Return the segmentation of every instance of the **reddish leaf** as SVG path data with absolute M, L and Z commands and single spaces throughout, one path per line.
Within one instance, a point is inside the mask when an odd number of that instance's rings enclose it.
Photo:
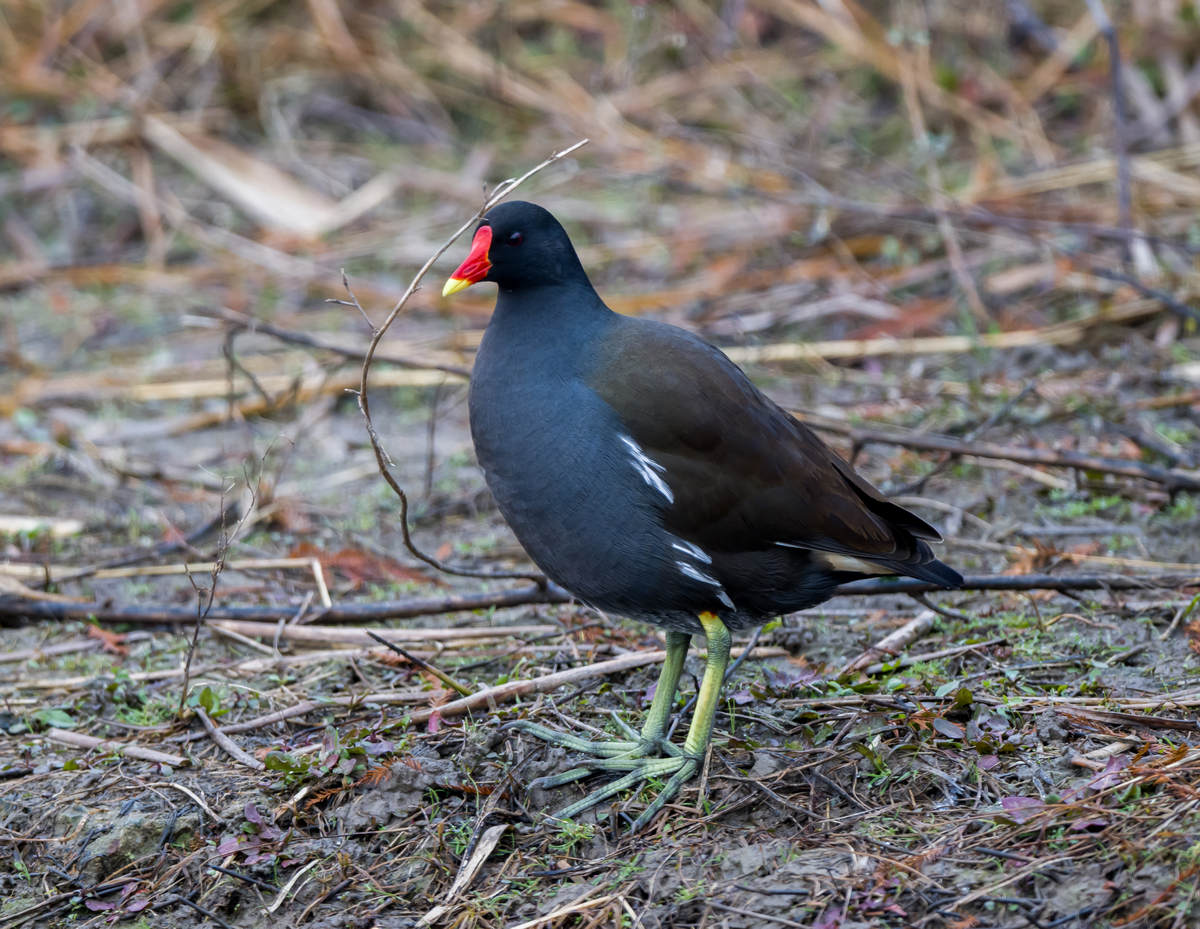
M 327 571 L 335 571 L 357 585 L 368 583 L 382 583 L 392 581 L 408 581 L 423 584 L 442 584 L 439 580 L 430 577 L 422 571 L 405 565 L 388 557 L 356 549 L 345 548 L 335 552 L 329 552 L 307 542 L 292 547 L 291 557 L 316 557 Z
M 242 846 L 240 839 L 230 837 L 223 840 L 217 847 L 216 851 L 219 856 L 227 856 L 235 853 L 241 850 Z
M 1045 808 L 1044 802 L 1038 798 L 1025 796 L 1004 797 L 1001 801 L 1001 806 L 1011 820 L 1019 824 L 1027 821 Z
M 812 924 L 812 929 L 838 929 L 842 924 L 844 915 L 844 911 L 836 907 L 829 907 Z
M 1131 759 L 1123 755 L 1114 755 L 1109 758 L 1103 770 L 1099 772 L 1088 783 L 1088 788 L 1098 791 L 1115 785 L 1124 780 L 1123 771 L 1131 764 Z
M 100 640 L 104 651 L 123 657 L 128 655 L 128 648 L 123 645 L 126 638 L 125 634 L 117 633 L 95 626 L 88 625 L 87 630 L 87 636 Z

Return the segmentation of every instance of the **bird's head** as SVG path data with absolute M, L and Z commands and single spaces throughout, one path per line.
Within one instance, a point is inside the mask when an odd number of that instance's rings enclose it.
M 449 296 L 479 282 L 493 282 L 506 291 L 571 282 L 581 277 L 586 281 L 586 276 L 565 230 L 547 210 L 530 202 L 512 201 L 497 205 L 484 216 L 475 232 L 468 255 L 443 287 L 443 296 Z

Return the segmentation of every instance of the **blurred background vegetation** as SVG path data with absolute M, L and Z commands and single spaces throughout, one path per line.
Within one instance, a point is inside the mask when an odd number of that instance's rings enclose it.
M 591 145 L 523 191 L 561 214 L 579 238 L 587 265 L 620 310 L 669 310 L 728 338 L 819 319 L 796 335 L 895 335 L 1035 325 L 1072 316 L 1109 298 L 1118 285 L 1092 274 L 1094 263 L 1122 259 L 1131 228 L 1146 233 L 1131 255 L 1139 274 L 1194 288 L 1200 134 L 1197 12 L 1191 0 L 1142 0 L 1108 5 L 1120 49 L 1124 119 L 1118 122 L 1102 21 L 1082 2 L 728 0 L 626 3 L 537 0 L 494 2 L 161 2 L 153 0 L 8 1 L 0 12 L 0 272 L 9 370 L 69 365 L 69 352 L 20 337 L 29 297 L 87 344 L 115 329 L 104 287 L 132 287 L 156 298 L 142 335 L 171 328 L 191 301 L 220 303 L 266 317 L 277 311 L 323 313 L 345 267 L 363 296 L 391 301 L 444 235 L 481 202 L 483 189 L 583 136 Z M 1121 209 L 1117 145 L 1129 153 L 1129 211 Z M 412 309 L 448 312 L 429 287 Z

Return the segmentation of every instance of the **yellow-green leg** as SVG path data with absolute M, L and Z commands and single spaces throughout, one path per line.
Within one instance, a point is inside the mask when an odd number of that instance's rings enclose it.
M 666 741 L 665 734 L 691 636 L 686 633 L 669 631 L 667 637 L 667 657 L 661 670 L 657 688 L 640 735 L 618 719 L 630 740 L 595 742 L 556 732 L 533 723 L 521 722 L 513 726 L 548 742 L 590 754 L 594 757 L 584 764 L 566 772 L 535 781 L 533 786 L 554 787 L 580 779 L 596 771 L 626 771 L 625 775 L 554 814 L 557 819 L 571 818 L 622 791 L 650 779 L 670 778 L 654 800 L 630 827 L 635 831 L 646 825 L 698 770 L 710 740 L 730 648 L 730 632 L 716 614 L 704 613 L 698 617 L 707 639 L 707 662 L 688 733 L 682 750 Z

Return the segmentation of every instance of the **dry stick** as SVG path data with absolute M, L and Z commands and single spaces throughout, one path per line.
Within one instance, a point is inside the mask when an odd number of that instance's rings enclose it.
M 1113 97 L 1114 115 L 1114 145 L 1117 163 L 1118 223 L 1125 236 L 1122 249 L 1124 261 L 1127 266 L 1132 264 L 1133 255 L 1130 163 L 1126 138 L 1126 123 L 1125 100 L 1122 79 L 1119 41 L 1115 28 L 1101 0 L 1086 0 L 1086 4 L 1099 30 L 1108 44 L 1111 89 Z
M 492 708 L 499 704 L 530 694 L 547 692 L 561 686 L 596 677 L 619 673 L 634 668 L 661 662 L 667 657 L 665 650 L 633 653 L 616 658 L 527 680 L 514 681 L 482 690 L 470 696 L 435 707 L 415 711 L 410 718 L 412 723 L 425 723 L 435 714 L 443 718 L 465 714 L 477 709 Z
M 931 629 L 938 616 L 933 610 L 923 610 L 903 626 L 895 630 L 845 665 L 839 672 L 839 676 L 868 667 L 879 657 L 893 657 Z
M 1181 624 L 1200 604 L 1200 593 L 1189 602 L 1182 605 L 1179 609 L 1166 629 L 1160 635 L 1160 640 L 1165 640 L 1171 636 Z
M 311 618 L 329 623 L 359 623 L 499 607 L 570 602 L 570 595 L 557 589 L 543 590 L 535 584 L 501 591 L 444 598 L 341 604 L 325 609 L 312 610 Z M 1200 586 L 1200 575 L 1187 573 L 1162 573 L 1141 575 L 1105 574 L 1069 575 L 1034 574 L 1022 575 L 969 575 L 964 578 L 963 590 L 986 591 L 1020 591 L 1041 590 L 1066 591 L 1154 589 L 1177 589 Z M 195 610 L 163 605 L 134 605 L 117 607 L 107 602 L 79 603 L 55 603 L 0 595 L 0 617 L 158 624 L 181 624 L 195 621 Z M 835 591 L 837 595 L 880 596 L 946 591 L 942 585 L 911 578 L 875 578 L 841 584 Z M 212 607 L 208 620 L 273 622 L 290 620 L 295 612 L 294 606 Z M 500 634 L 505 627 L 488 627 L 488 631 L 473 629 L 471 635 Z
M 353 706 L 365 704 L 394 705 L 423 702 L 436 702 L 448 696 L 450 691 L 412 689 L 405 691 L 394 691 L 334 697 L 321 700 L 306 700 L 292 706 L 257 717 L 224 726 L 221 731 L 226 734 L 248 731 L 264 727 L 315 711 L 336 706 Z M 199 733 L 189 733 L 182 736 L 172 737 L 169 741 L 193 741 L 205 737 Z
M 47 738 L 56 742 L 92 751 L 117 753 L 124 756 L 166 765 L 177 768 L 185 765 L 189 762 L 185 757 L 161 752 L 139 746 L 135 744 L 109 740 L 57 728 L 49 728 L 45 734 Z
M 270 640 L 278 636 L 278 640 L 325 645 L 333 643 L 368 645 L 372 639 L 390 645 L 396 642 L 423 643 L 450 642 L 460 643 L 467 641 L 474 643 L 498 638 L 527 637 L 562 634 L 565 630 L 553 625 L 537 625 L 466 627 L 431 629 L 382 630 L 389 637 L 385 641 L 372 630 L 363 628 L 306 624 L 285 625 L 281 631 L 276 624 L 233 620 L 218 620 L 214 624 L 243 635 Z
M 570 602 L 571 596 L 552 584 L 547 591 L 533 584 L 504 590 L 407 600 L 339 604 L 329 608 L 313 608 L 305 615 L 307 621 L 331 623 L 357 623 L 387 619 L 402 619 L 450 613 L 539 604 L 557 604 Z M 0 594 L 0 615 L 45 619 L 93 619 L 101 621 L 176 624 L 195 621 L 195 610 L 161 604 L 115 606 L 108 602 L 57 604 L 70 609 L 55 612 L 44 608 L 49 603 Z M 295 605 L 284 604 L 276 606 L 252 606 L 234 607 L 214 605 L 208 619 L 237 619 L 251 621 L 290 621 L 296 613 Z
M 1172 493 L 1183 490 L 1200 491 L 1200 473 L 1160 467 L 1127 460 L 1097 457 L 1074 452 L 1052 452 L 1026 448 L 971 442 L 938 435 L 867 429 L 835 420 L 799 412 L 797 417 L 816 430 L 847 436 L 856 445 L 871 443 L 890 444 L 909 448 L 938 451 L 1025 463 L 1093 471 L 1146 480 L 1162 484 Z
M 448 703 L 415 711 L 410 718 L 412 723 L 425 723 L 435 714 L 444 717 L 461 715 L 476 709 L 489 708 L 525 695 L 545 692 L 586 679 L 608 675 L 663 661 L 667 653 L 662 649 L 653 651 L 633 653 L 616 658 L 527 680 L 513 681 L 486 689 Z M 275 723 L 319 709 L 337 705 L 345 706 L 369 703 L 400 702 L 413 702 L 413 697 L 435 700 L 444 695 L 445 691 L 409 691 L 396 694 L 404 699 L 388 699 L 394 695 L 374 694 L 332 698 L 321 701 L 308 701 L 264 716 L 225 727 L 225 732 L 246 731 Z
M 581 667 L 553 673 L 529 680 L 513 681 L 477 692 L 470 696 L 435 707 L 415 711 L 409 719 L 414 723 L 426 722 L 433 715 L 444 717 L 464 714 L 485 707 L 491 709 L 500 703 L 533 693 L 543 693 L 578 681 L 620 672 L 649 664 L 661 663 L 666 657 L 665 649 L 647 652 L 636 652 Z M 781 657 L 787 654 L 785 649 L 761 649 L 756 653 L 758 657 Z M 743 653 L 744 649 L 731 649 L 731 655 L 737 656 Z
M 197 706 L 195 711 L 212 740 L 228 754 L 244 766 L 260 771 L 265 769 L 264 763 L 250 755 L 238 746 L 223 732 L 216 726 L 203 707 Z
M 417 548 L 412 539 L 408 519 L 409 504 L 407 494 L 391 473 L 393 462 L 381 444 L 370 415 L 368 396 L 368 378 L 371 364 L 383 336 L 416 290 L 422 278 L 439 258 L 490 209 L 536 173 L 579 149 L 589 141 L 585 138 L 551 156 L 518 178 L 502 182 L 468 222 L 464 223 L 421 267 L 382 325 L 375 329 L 364 357 L 357 396 L 366 429 L 381 475 L 400 500 L 400 525 L 403 543 L 413 556 L 444 573 L 474 577 L 496 577 L 528 579 L 545 588 L 548 580 L 537 572 L 491 572 L 450 566 Z M 343 283 L 354 305 L 369 323 L 369 318 L 354 295 L 343 271 Z

